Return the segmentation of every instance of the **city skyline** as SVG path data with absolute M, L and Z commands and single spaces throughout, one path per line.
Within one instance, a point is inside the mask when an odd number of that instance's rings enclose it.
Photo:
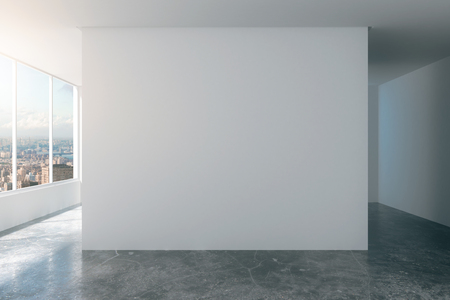
M 17 145 L 17 189 L 49 183 L 49 143 L 48 139 L 30 139 L 22 139 Z M 73 139 L 53 139 L 53 146 L 54 154 L 52 159 L 53 169 L 53 182 L 69 179 L 73 178 Z M 11 146 L 10 139 L 0 138 L 0 192 L 12 190 L 13 173 L 12 164 Z

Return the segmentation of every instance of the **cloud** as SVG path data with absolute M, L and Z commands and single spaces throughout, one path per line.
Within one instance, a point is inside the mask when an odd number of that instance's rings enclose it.
M 72 117 L 62 116 L 54 116 L 53 121 L 53 126 L 56 127 L 72 127 L 73 125 L 73 119 Z
M 48 113 L 44 112 L 39 112 L 32 110 L 28 110 L 19 106 L 17 114 L 17 128 L 22 130 L 37 129 L 44 129 L 49 127 L 49 122 Z
M 49 124 L 48 113 L 40 112 L 29 110 L 22 108 L 18 108 L 18 114 L 17 118 L 18 120 L 17 125 L 19 130 L 42 129 L 49 129 Z M 69 116 L 54 116 L 53 123 L 53 128 L 67 128 L 69 129 L 73 127 L 73 117 Z M 12 129 L 12 122 L 8 122 L 0 126 L 0 128 L 8 129 Z
M 10 123 L 6 123 L 1 126 L 1 128 L 11 129 L 12 127 L 12 122 L 8 122 Z
M 1 106 L 0 109 L 0 128 L 11 128 L 11 126 L 12 112 L 2 108 Z M 4 123 L 5 122 L 7 123 Z

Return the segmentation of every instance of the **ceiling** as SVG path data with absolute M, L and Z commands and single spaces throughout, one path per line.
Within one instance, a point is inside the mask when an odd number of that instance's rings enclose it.
M 450 0 L 444 0 L 267 0 L 38 0 L 0 0 L 0 26 L 12 26 L 16 24 L 32 26 L 77 27 L 81 29 L 85 27 L 294 27 L 334 27 L 373 26 L 369 33 L 369 84 L 376 85 L 386 82 L 450 55 Z

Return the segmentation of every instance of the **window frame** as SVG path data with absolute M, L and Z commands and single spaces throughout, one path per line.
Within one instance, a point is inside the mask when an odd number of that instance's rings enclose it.
M 10 194 L 11 192 L 28 191 L 59 184 L 63 184 L 74 181 L 80 181 L 80 145 L 79 140 L 81 139 L 79 126 L 80 122 L 80 87 L 66 80 L 61 78 L 2 53 L 0 55 L 11 61 L 12 65 L 12 105 L 12 155 L 11 159 L 12 167 L 12 190 L 4 191 L 0 193 L 0 195 Z M 49 76 L 49 160 L 49 183 L 29 187 L 22 189 L 17 189 L 17 111 L 17 67 L 18 63 Z M 53 182 L 53 100 L 54 96 L 53 85 L 54 79 L 59 80 L 73 87 L 73 178 L 63 180 L 57 182 Z

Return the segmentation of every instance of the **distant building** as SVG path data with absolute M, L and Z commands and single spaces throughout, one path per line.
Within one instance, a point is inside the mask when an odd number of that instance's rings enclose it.
M 29 186 L 29 181 L 25 181 L 19 180 L 17 182 L 17 189 L 26 188 L 24 187 L 29 187 L 30 185 Z
M 23 167 L 19 169 L 18 172 L 18 176 L 20 179 L 24 179 L 26 175 L 26 171 L 24 167 Z
M 40 180 L 41 178 L 41 184 L 44 184 L 49 183 L 49 167 L 47 166 L 43 166 L 42 169 L 42 174 Z
M 57 164 L 53 165 L 53 182 L 55 182 L 68 179 L 72 179 L 73 177 L 73 168 L 74 167 L 63 164 Z
M 30 173 L 26 175 L 26 180 L 29 180 L 31 182 L 36 181 L 35 179 L 35 175 L 33 175 L 30 171 Z
M 53 167 L 53 182 L 55 182 L 68 179 L 72 179 L 73 177 L 73 168 L 74 167 L 63 164 L 54 164 Z M 41 178 L 42 184 L 49 183 L 49 168 L 50 167 L 46 166 L 42 168 L 42 176 Z
M 35 180 L 38 184 L 42 184 L 43 175 L 42 177 L 42 175 L 38 173 L 38 174 L 35 175 Z
M 9 152 L 1 152 L 0 155 L 1 158 L 11 158 L 11 153 Z
M 4 191 L 12 190 L 12 183 L 4 183 L 3 190 Z

